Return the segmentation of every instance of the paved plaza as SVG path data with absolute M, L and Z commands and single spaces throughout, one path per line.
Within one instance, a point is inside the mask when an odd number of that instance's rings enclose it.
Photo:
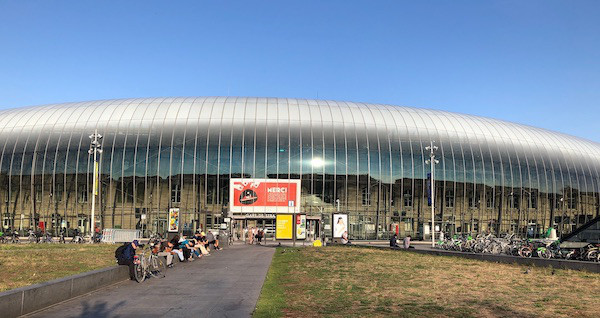
M 53 306 L 25 317 L 196 317 L 249 317 L 255 308 L 260 292 L 274 253 L 276 249 L 269 247 L 237 244 L 190 263 L 177 263 L 175 268 L 167 270 L 167 278 L 152 278 L 141 283 L 126 281 Z

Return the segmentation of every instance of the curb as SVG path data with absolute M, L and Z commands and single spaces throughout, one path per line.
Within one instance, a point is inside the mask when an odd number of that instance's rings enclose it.
M 370 248 L 394 250 L 404 252 L 442 256 L 452 256 L 491 262 L 511 264 L 529 265 L 539 267 L 549 267 L 563 269 L 567 269 L 600 273 L 600 263 L 579 261 L 548 259 L 544 259 L 535 257 L 529 258 L 517 257 L 519 256 L 485 254 L 461 252 L 452 251 L 432 250 L 414 249 L 406 250 L 402 248 L 395 248 L 380 246 L 351 244 L 355 246 L 363 248 Z
M 113 266 L 107 268 L 91 271 L 49 281 L 7 291 L 0 293 L 0 311 L 3 317 L 9 318 L 16 317 L 30 313 L 61 302 L 90 292 L 115 283 L 129 279 L 129 272 L 127 266 Z

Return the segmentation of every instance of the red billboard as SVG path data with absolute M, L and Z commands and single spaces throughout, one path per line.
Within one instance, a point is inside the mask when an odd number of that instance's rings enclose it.
M 274 179 L 231 179 L 230 184 L 230 209 L 232 212 L 255 213 L 300 213 L 300 180 Z

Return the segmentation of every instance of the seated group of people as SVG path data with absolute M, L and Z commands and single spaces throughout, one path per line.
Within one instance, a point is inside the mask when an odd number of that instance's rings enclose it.
M 172 268 L 174 255 L 177 255 L 180 261 L 192 261 L 196 258 L 199 258 L 203 256 L 210 256 L 211 244 L 214 250 L 220 250 L 219 244 L 219 240 L 215 238 L 214 234 L 210 231 L 206 234 L 203 232 L 198 231 L 190 238 L 184 235 L 181 236 L 177 235 L 170 240 L 162 243 L 158 252 L 158 256 L 166 256 L 167 260 L 167 265 Z
M 210 255 L 211 247 L 215 250 L 222 250 L 219 246 L 219 240 L 215 237 L 213 233 L 209 231 L 208 234 L 199 231 L 189 238 L 183 234 L 180 238 L 178 234 L 169 241 L 163 241 L 153 245 L 152 252 L 160 256 L 166 257 L 168 267 L 173 267 L 174 255 L 177 255 L 181 262 L 188 261 L 192 261 L 196 258 Z M 140 261 L 137 258 L 136 251 L 138 247 L 142 246 L 138 240 L 135 240 L 130 243 L 125 244 L 119 247 L 115 252 L 115 257 L 119 265 L 128 265 L 131 279 L 134 279 L 134 265 Z
M 400 247 L 399 242 L 398 234 L 394 233 L 390 239 L 390 247 Z M 408 235 L 402 240 L 403 245 L 402 247 L 406 249 L 411 248 L 410 244 L 411 240 L 411 236 L 409 235 Z

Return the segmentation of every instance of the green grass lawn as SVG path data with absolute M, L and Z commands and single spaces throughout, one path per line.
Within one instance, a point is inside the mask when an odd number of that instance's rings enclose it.
M 0 246 L 0 291 L 8 290 L 75 274 L 115 265 L 114 252 L 118 245 L 100 244 L 93 245 L 89 244 L 20 244 L 14 245 L 9 244 Z
M 275 254 L 260 296 L 254 317 L 467 317 L 598 317 L 600 313 L 600 274 L 578 271 L 532 267 L 527 274 L 525 266 L 486 262 L 453 257 L 424 255 L 410 252 L 351 247 L 304 248 L 278 248 Z

